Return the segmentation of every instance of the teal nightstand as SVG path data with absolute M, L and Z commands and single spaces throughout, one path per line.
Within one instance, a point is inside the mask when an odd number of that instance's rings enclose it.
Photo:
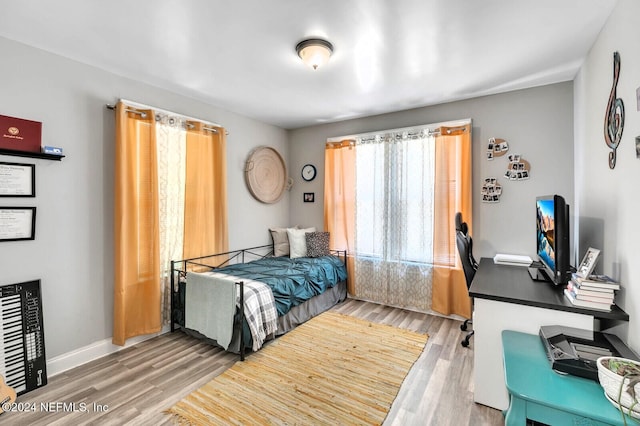
M 553 371 L 547 359 L 540 336 L 505 330 L 502 335 L 505 380 L 510 398 L 510 405 L 505 415 L 505 426 L 524 426 L 527 418 L 550 425 L 624 425 L 620 412 L 606 399 L 602 387 L 595 381 L 571 375 L 562 375 Z M 628 417 L 626 423 L 635 424 Z

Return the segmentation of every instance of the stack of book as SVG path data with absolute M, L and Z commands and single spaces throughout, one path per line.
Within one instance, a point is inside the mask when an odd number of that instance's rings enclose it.
M 565 296 L 573 305 L 581 307 L 610 311 L 614 303 L 615 291 L 620 289 L 619 283 L 605 275 L 591 275 L 584 277 L 574 273 L 572 277 L 564 291 Z

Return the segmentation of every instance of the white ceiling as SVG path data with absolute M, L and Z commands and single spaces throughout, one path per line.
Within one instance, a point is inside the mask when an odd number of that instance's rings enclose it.
M 0 9 L 0 35 L 134 79 L 202 100 L 215 106 L 285 128 L 293 128 L 418 107 L 572 79 L 618 0 L 215 0 L 57 0 L 3 0 Z M 315 71 L 302 65 L 294 50 L 296 43 L 307 37 L 324 37 L 334 45 L 334 55 L 325 67 Z

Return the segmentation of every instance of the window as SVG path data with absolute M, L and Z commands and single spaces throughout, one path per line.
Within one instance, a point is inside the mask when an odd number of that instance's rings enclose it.
M 383 137 L 356 140 L 356 223 L 355 250 L 359 256 L 371 257 L 393 262 L 411 262 L 432 263 L 433 219 L 434 137 L 427 134 L 405 134 L 388 134 Z
M 470 315 L 470 305 L 463 273 L 456 261 L 454 216 L 459 210 L 464 217 L 471 218 L 471 121 L 460 122 L 345 137 L 327 141 L 325 153 L 325 223 L 331 235 L 332 248 L 348 250 L 350 262 L 349 275 L 349 293 L 353 297 L 393 306 L 422 311 L 432 311 L 432 290 L 435 295 L 433 310 L 446 314 Z

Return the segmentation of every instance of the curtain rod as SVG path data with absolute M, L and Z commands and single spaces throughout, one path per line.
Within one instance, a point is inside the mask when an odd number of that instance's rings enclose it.
M 181 114 L 136 102 L 130 101 L 124 99 L 120 99 L 120 101 L 133 107 L 144 109 L 149 109 L 166 114 L 177 116 L 182 118 L 187 121 L 196 121 L 204 123 L 203 129 L 217 133 L 219 129 L 213 128 L 215 127 L 222 128 L 224 127 L 219 124 L 191 117 Z M 139 111 L 130 109 L 126 109 L 126 112 L 128 112 L 141 115 L 144 119 L 146 117 L 146 113 Z M 111 110 L 115 110 L 116 106 L 112 104 L 106 104 L 106 107 Z M 229 132 L 225 130 L 225 135 L 229 135 Z M 207 124 L 214 127 L 206 127 Z M 190 125 L 191 127 L 194 125 Z
M 382 130 L 364 133 L 353 134 L 351 135 L 327 138 L 327 142 L 341 142 L 339 141 L 360 138 L 364 138 L 374 136 L 381 134 L 389 133 L 416 132 L 427 129 L 432 134 L 439 133 L 439 130 L 431 130 L 433 129 L 437 129 L 441 127 L 458 127 L 467 125 L 471 125 L 471 119 L 455 120 L 444 122 L 407 127 L 386 130 Z

